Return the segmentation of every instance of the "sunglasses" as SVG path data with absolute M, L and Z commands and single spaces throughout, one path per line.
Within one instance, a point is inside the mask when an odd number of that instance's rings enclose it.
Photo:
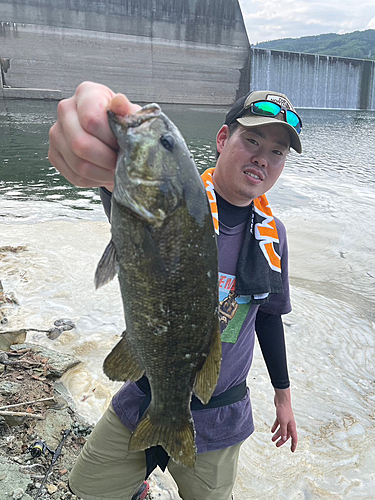
M 270 117 L 276 118 L 282 111 L 284 116 L 284 121 L 286 122 L 294 128 L 299 135 L 302 128 L 302 122 L 299 116 L 294 112 L 285 108 L 274 102 L 270 101 L 258 101 L 250 104 L 249 109 L 251 113 L 259 116 Z

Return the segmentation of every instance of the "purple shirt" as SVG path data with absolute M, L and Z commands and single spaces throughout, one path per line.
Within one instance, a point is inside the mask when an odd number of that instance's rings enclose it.
M 281 315 L 291 311 L 288 275 L 288 255 L 285 226 L 279 220 L 275 218 L 280 242 L 279 249 L 281 259 L 282 279 L 284 290 L 283 294 L 273 294 L 269 301 L 260 306 L 256 305 L 249 306 L 245 297 L 237 297 L 235 302 L 231 299 L 223 319 L 227 324 L 222 324 L 222 361 L 219 379 L 213 395 L 217 395 L 246 380 L 252 362 L 255 337 L 255 320 L 258 308 L 267 313 Z M 250 397 L 248 388 L 247 394 L 242 400 L 228 406 L 192 412 L 196 431 L 196 441 L 198 453 L 221 449 L 239 443 L 251 435 L 254 429 Z M 218 237 L 220 296 L 221 303 L 234 288 L 236 265 L 243 238 L 246 222 L 232 228 L 220 224 L 220 233 Z M 126 382 L 113 399 L 113 407 L 124 425 L 133 432 L 138 422 L 139 405 L 144 395 L 134 382 Z

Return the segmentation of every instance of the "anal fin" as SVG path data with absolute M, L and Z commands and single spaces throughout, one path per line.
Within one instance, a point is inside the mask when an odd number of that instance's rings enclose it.
M 122 335 L 123 338 L 118 342 L 109 355 L 105 358 L 103 366 L 104 373 L 112 380 L 119 381 L 124 381 L 128 380 L 135 381 L 140 379 L 144 373 L 144 369 L 139 364 L 136 360 L 126 340 L 126 331 Z
M 205 362 L 201 370 L 196 375 L 194 386 L 194 394 L 200 399 L 203 404 L 207 404 L 213 393 L 217 383 L 220 371 L 222 351 L 221 344 L 221 335 L 219 322 L 217 322 L 213 336 L 213 338 L 209 353 Z

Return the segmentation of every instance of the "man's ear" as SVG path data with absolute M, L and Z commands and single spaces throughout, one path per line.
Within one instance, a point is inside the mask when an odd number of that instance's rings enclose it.
M 227 125 L 223 125 L 218 132 L 216 138 L 216 145 L 218 153 L 222 152 L 226 143 L 229 138 L 230 134 L 229 132 L 229 128 Z

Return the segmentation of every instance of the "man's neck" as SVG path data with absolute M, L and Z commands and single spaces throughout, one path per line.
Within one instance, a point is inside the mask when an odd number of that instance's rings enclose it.
M 252 202 L 246 206 L 240 206 L 234 205 L 229 202 L 222 197 L 219 193 L 215 192 L 216 196 L 219 217 L 219 221 L 229 227 L 233 227 L 238 225 L 247 220 L 252 210 Z

